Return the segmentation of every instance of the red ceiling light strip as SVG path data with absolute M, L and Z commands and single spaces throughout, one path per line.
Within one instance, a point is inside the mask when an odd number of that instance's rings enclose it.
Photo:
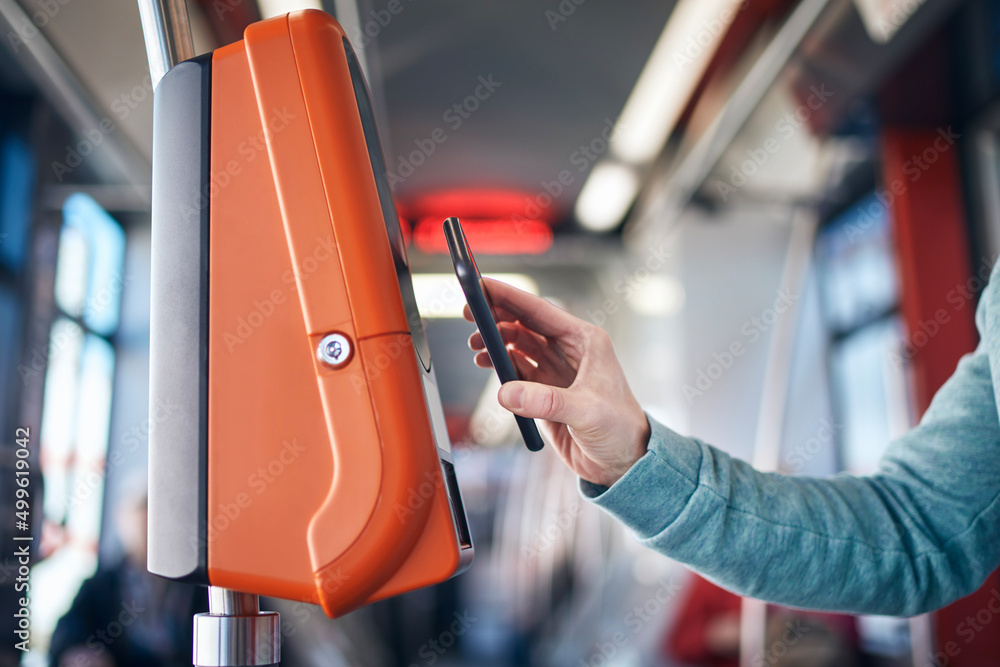
M 515 220 L 522 218 L 551 224 L 556 221 L 557 212 L 551 202 L 551 197 L 545 195 L 550 204 L 543 206 L 539 196 L 520 191 L 481 189 L 462 189 L 441 191 L 425 194 L 400 203 L 400 209 L 404 215 L 417 219 L 442 214 L 442 219 L 449 216 L 457 216 L 463 220 L 475 218 L 484 219 L 497 219 L 508 218 Z
M 488 255 L 496 255 L 543 254 L 551 248 L 553 241 L 553 231 L 546 221 L 505 218 L 462 218 L 462 225 L 471 249 L 475 254 Z M 447 254 L 448 250 L 442 228 L 443 218 L 435 217 L 424 217 L 417 221 L 413 233 L 413 242 L 418 249 L 426 253 Z

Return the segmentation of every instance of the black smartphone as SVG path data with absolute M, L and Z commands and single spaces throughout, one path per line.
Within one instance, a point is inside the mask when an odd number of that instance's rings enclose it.
M 458 218 L 452 216 L 444 222 L 443 226 L 449 250 L 456 274 L 497 375 L 502 383 L 520 379 L 514 365 L 507 352 L 506 345 L 498 329 L 496 317 L 482 278 L 468 245 L 465 235 Z M 514 415 L 526 446 L 531 451 L 539 451 L 544 445 L 534 420 L 520 416 Z

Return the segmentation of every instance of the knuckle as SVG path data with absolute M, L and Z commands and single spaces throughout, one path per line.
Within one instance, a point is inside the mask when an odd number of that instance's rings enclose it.
M 562 396 L 556 392 L 550 387 L 546 387 L 540 396 L 541 402 L 541 412 L 546 415 L 553 416 L 561 414 L 564 406 L 564 402 Z

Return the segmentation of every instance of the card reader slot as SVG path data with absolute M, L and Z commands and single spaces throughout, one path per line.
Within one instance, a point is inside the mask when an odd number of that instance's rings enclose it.
M 472 548 L 471 534 L 453 466 L 450 462 L 442 459 L 441 464 L 447 488 L 447 492 L 458 533 L 460 548 L 463 550 Z

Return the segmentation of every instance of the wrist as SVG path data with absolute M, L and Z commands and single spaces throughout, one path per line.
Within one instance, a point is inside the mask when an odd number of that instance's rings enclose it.
M 610 486 L 616 482 L 630 470 L 647 453 L 651 434 L 651 427 L 644 412 L 640 411 L 630 437 L 626 438 L 625 445 L 616 452 L 619 456 L 607 470 L 605 486 Z

